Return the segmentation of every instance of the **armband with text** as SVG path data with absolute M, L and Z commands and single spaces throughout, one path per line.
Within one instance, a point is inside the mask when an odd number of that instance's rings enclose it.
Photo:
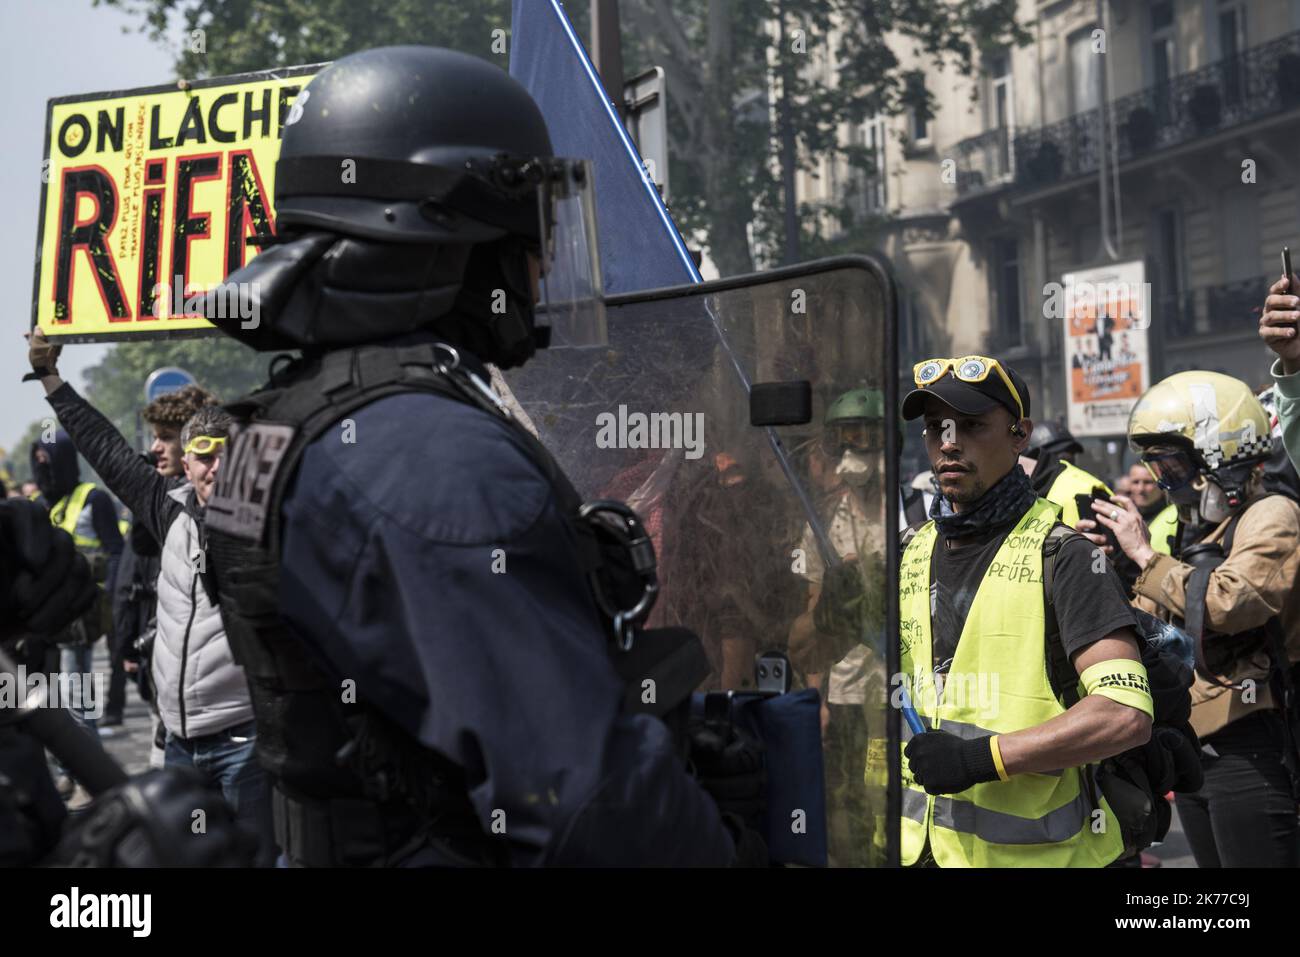
M 1154 718 L 1154 709 L 1147 672 L 1144 665 L 1139 661 L 1128 659 L 1112 659 L 1092 665 L 1083 672 L 1080 679 L 1087 695 L 1099 695 L 1134 708 Z

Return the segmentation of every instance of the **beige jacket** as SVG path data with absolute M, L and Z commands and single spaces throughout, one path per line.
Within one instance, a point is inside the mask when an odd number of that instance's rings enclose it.
M 1300 533 L 1300 505 L 1284 496 L 1274 495 L 1253 503 L 1238 522 L 1230 557 L 1210 574 L 1206 598 L 1205 627 L 1226 635 L 1237 635 L 1263 625 L 1272 615 L 1279 615 L 1290 660 L 1300 661 Z M 1275 706 L 1266 681 L 1270 664 L 1265 650 L 1249 641 L 1233 655 L 1222 677 L 1238 684 L 1250 678 L 1255 683 L 1251 691 L 1222 688 L 1198 676 L 1192 690 L 1192 726 L 1201 738 L 1254 711 Z M 1135 606 L 1167 621 L 1184 614 L 1186 585 L 1193 567 L 1157 552 L 1135 582 Z M 1226 520 L 1202 541 L 1220 542 L 1228 525 Z

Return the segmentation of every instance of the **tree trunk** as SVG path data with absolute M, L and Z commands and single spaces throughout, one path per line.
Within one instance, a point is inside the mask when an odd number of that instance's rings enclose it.
M 788 96 L 790 81 L 790 51 L 787 46 L 785 7 L 784 2 L 778 2 L 778 68 L 780 79 L 777 107 L 782 175 L 782 197 L 784 232 L 784 248 L 783 263 L 790 264 L 798 262 L 801 257 L 800 225 L 799 221 L 795 178 L 796 174 L 796 146 Z
M 709 253 L 722 276 L 752 272 L 754 268 L 747 231 L 753 212 L 746 190 L 738 188 L 735 177 L 740 164 L 736 155 L 735 72 L 731 0 L 708 0 L 707 45 L 706 121 L 702 126 L 704 182 L 704 197 L 711 226 L 708 237 Z

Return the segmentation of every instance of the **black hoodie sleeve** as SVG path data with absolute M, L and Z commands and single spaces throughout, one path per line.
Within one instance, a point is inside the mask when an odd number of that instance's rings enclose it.
M 91 511 L 91 516 L 95 533 L 108 557 L 106 580 L 106 587 L 111 589 L 123 549 L 123 540 L 118 523 L 116 509 L 110 496 L 96 487 L 88 497 L 87 504 Z
M 120 556 L 124 544 L 117 518 L 116 510 L 111 498 L 97 489 L 88 496 L 88 504 L 92 512 L 92 520 L 96 535 L 102 545 L 105 552 L 114 558 Z
M 46 397 L 80 454 L 86 459 L 108 487 L 159 542 L 164 541 L 169 524 L 182 509 L 181 504 L 167 497 L 167 492 L 183 483 L 175 479 L 164 478 L 133 449 L 108 420 L 81 397 L 67 382 Z M 114 522 L 115 540 L 121 541 Z
M 133 548 L 125 547 L 118 563 L 111 596 L 115 640 L 119 649 L 126 652 L 129 658 L 133 643 L 139 631 L 137 616 L 138 602 L 131 599 L 137 564 L 137 555 Z

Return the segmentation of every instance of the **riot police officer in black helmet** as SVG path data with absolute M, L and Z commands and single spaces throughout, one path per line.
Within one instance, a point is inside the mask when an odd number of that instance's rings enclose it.
M 241 421 L 208 509 L 208 548 L 230 640 L 252 687 L 260 758 L 275 778 L 276 840 L 294 865 L 599 864 L 726 865 L 753 854 L 753 834 L 732 820 L 688 772 L 667 722 L 628 710 L 629 688 L 615 666 L 618 652 L 639 637 L 634 618 L 590 583 L 610 578 L 570 484 L 544 450 L 508 413 L 484 363 L 510 369 L 544 346 L 598 343 L 602 325 L 589 173 L 582 162 L 554 158 L 542 114 L 524 89 L 496 66 L 449 50 L 410 46 L 369 50 L 330 64 L 299 95 L 288 118 L 276 175 L 277 236 L 264 252 L 226 280 L 254 295 L 254 319 L 208 314 L 224 331 L 258 350 L 300 349 L 301 359 L 273 362 L 269 386 L 230 407 Z

